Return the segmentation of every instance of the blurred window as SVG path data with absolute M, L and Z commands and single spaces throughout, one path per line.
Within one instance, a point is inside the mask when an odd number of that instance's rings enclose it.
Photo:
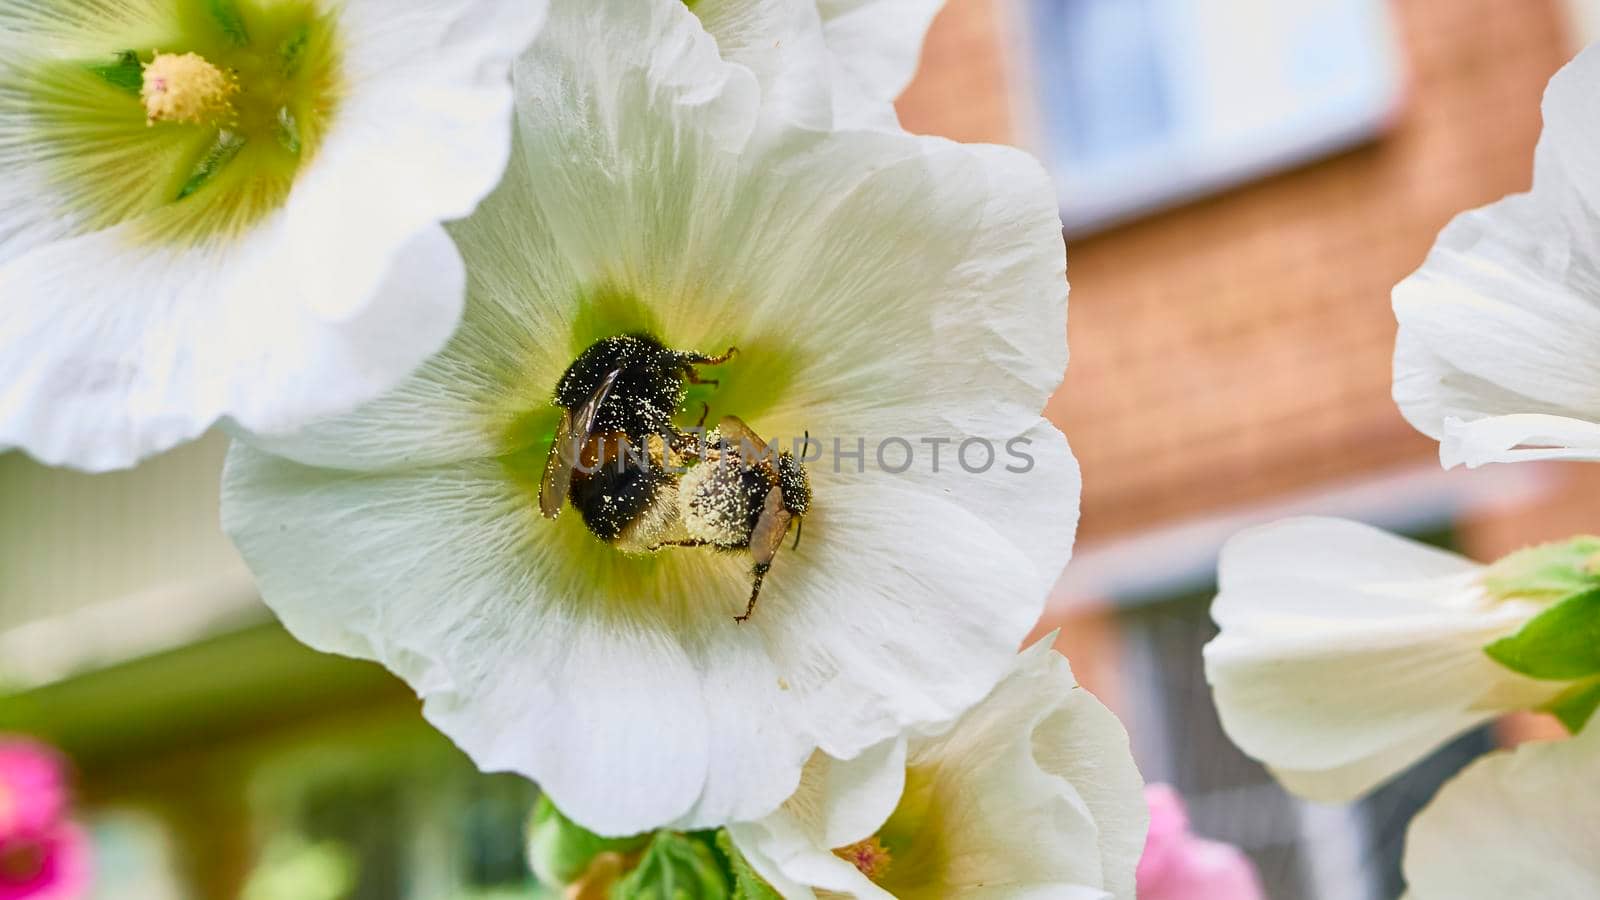
M 1026 4 L 1045 149 L 1059 187 L 1064 222 L 1070 231 L 1085 231 L 1346 148 L 1378 133 L 1396 109 L 1401 89 L 1397 52 L 1386 0 L 1021 0 Z

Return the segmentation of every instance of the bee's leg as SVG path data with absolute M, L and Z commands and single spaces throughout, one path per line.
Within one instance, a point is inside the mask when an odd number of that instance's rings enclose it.
M 723 364 L 732 359 L 738 352 L 737 347 L 730 347 L 726 352 L 719 356 L 714 357 L 695 354 L 690 356 L 685 365 L 685 371 L 686 379 L 692 384 L 718 386 L 719 382 L 717 380 L 701 378 L 697 370 L 698 366 L 715 366 Z
M 706 421 L 709 415 L 710 407 L 708 402 L 702 401 L 702 411 L 695 427 L 703 431 Z
M 698 365 L 705 365 L 712 366 L 724 364 L 732 359 L 739 352 L 737 346 L 730 346 L 722 355 L 714 357 L 698 356 L 693 362 Z
M 734 617 L 736 622 L 742 624 L 751 617 L 756 607 L 765 576 L 770 567 L 769 563 L 757 563 L 753 569 L 753 584 L 751 594 L 744 615 Z

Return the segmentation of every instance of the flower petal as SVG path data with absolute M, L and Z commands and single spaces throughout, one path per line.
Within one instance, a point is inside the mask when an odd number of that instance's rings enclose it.
M 348 86 L 326 140 L 289 198 L 285 226 L 297 236 L 283 263 L 302 276 L 295 285 L 312 310 L 333 320 L 351 317 L 370 305 L 398 247 L 425 228 L 469 214 L 498 181 L 511 153 L 512 91 L 508 76 L 512 60 L 527 47 L 544 19 L 545 2 L 500 3 L 493 0 L 341 0 L 338 28 L 346 39 L 341 75 Z
M 752 70 L 762 87 L 764 113 L 822 131 L 836 125 L 833 106 L 833 64 L 826 45 L 816 4 L 789 0 L 697 0 L 692 9 L 715 40 L 723 58 Z
M 18 445 L 46 463 L 98 470 L 120 468 L 203 433 L 219 417 L 230 416 L 249 428 L 284 427 L 304 416 L 332 414 L 376 395 L 445 340 L 455 321 L 464 277 L 459 257 L 441 228 L 430 226 L 396 249 L 395 266 L 386 274 L 385 302 L 345 321 L 329 322 L 278 296 L 268 271 L 281 259 L 279 232 L 254 235 L 224 252 L 202 249 L 153 255 L 128 243 L 123 226 L 48 244 L 0 269 L 0 292 L 8 296 L 62 296 L 62 303 L 15 303 L 0 331 L 0 445 Z
M 925 37 L 935 15 L 943 5 L 944 0 L 817 0 L 827 44 L 839 62 L 866 95 L 884 103 L 892 103 L 908 86 L 918 66 Z
M 636 833 L 681 816 L 700 791 L 709 758 L 707 717 L 698 677 L 685 651 L 661 630 L 638 623 L 607 623 L 603 610 L 584 609 L 584 584 L 549 583 L 572 572 L 540 566 L 548 545 L 517 553 L 538 510 L 494 474 L 456 466 L 354 479 L 275 458 L 235 442 L 225 472 L 224 524 L 257 574 L 261 592 L 294 635 L 317 649 L 381 661 L 410 683 L 426 701 L 425 714 L 487 770 L 515 770 L 536 775 L 558 806 L 596 831 L 617 835 Z M 294 561 L 288 566 L 259 565 L 267 558 Z
M 1534 612 L 1520 603 L 1490 604 L 1473 582 L 1478 567 L 1463 559 L 1356 523 L 1327 519 L 1297 519 L 1243 532 L 1224 548 L 1220 568 L 1220 592 L 1212 610 L 1222 633 L 1205 648 L 1207 672 L 1225 729 L 1242 749 L 1278 771 L 1289 788 L 1316 800 L 1348 800 L 1372 788 L 1464 730 L 1506 710 L 1535 705 L 1554 696 L 1562 687 L 1520 677 L 1494 663 L 1482 650 L 1487 643 L 1514 630 Z
M 1600 864 L 1594 852 L 1593 839 L 1600 820 L 1600 776 L 1595 765 L 1600 759 L 1600 729 L 1589 727 L 1573 739 L 1529 744 L 1483 757 L 1442 787 L 1435 799 L 1412 821 L 1403 867 L 1414 900 L 1497 900 L 1508 897 L 1537 897 L 1543 900 L 1586 900 L 1600 894 Z
M 1446 465 L 1535 458 L 1595 459 L 1594 425 L 1600 418 L 1592 387 L 1600 377 L 1600 363 L 1587 350 L 1587 336 L 1600 332 L 1600 261 L 1591 242 L 1598 198 L 1588 197 L 1595 118 L 1600 112 L 1594 88 L 1600 80 L 1600 49 L 1590 48 L 1553 78 L 1544 102 L 1546 129 L 1537 152 L 1533 191 L 1461 215 L 1444 230 L 1422 268 L 1394 289 L 1394 307 L 1401 326 L 1395 357 L 1395 399 L 1408 419 L 1421 431 L 1448 442 L 1443 454 Z M 1482 420 L 1522 414 L 1578 420 L 1559 429 L 1550 421 L 1519 435 L 1525 425 L 1506 423 L 1478 426 Z M 1518 439 L 1549 449 L 1519 452 L 1505 442 Z

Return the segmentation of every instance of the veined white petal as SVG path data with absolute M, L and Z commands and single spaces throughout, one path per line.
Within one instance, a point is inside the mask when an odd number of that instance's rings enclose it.
M 1543 900 L 1587 900 L 1600 894 L 1600 860 L 1594 852 L 1594 836 L 1600 828 L 1600 729 L 1591 726 L 1569 740 L 1526 744 L 1481 758 L 1441 788 L 1434 801 L 1413 820 L 1407 839 L 1404 868 L 1413 900 L 1499 900 L 1511 897 L 1537 897 Z
M 858 128 L 899 130 L 894 102 L 910 81 L 919 62 L 923 41 L 941 0 L 697 0 L 692 9 L 717 41 L 722 57 L 752 70 L 762 86 L 767 114 L 811 128 Z
M 907 87 L 916 71 L 925 37 L 934 17 L 943 5 L 943 0 L 817 0 L 827 44 L 837 60 L 867 96 L 891 104 Z
M 355 315 L 383 297 L 374 290 L 393 261 L 394 249 L 420 230 L 468 215 L 499 180 L 511 152 L 512 89 L 507 74 L 511 60 L 528 45 L 543 19 L 545 3 L 480 0 L 339 0 L 338 28 L 348 39 L 341 64 L 348 87 L 326 139 L 288 201 L 284 226 L 296 236 L 283 263 L 296 276 L 297 293 L 319 315 L 336 320 Z
M 1534 190 L 1461 215 L 1443 231 L 1423 267 L 1395 288 L 1393 298 L 1400 329 L 1395 356 L 1395 398 L 1408 420 L 1420 430 L 1446 443 L 1441 455 L 1446 465 L 1547 458 L 1591 459 L 1596 457 L 1594 434 L 1600 413 L 1593 385 L 1600 382 L 1600 364 L 1588 350 L 1593 334 L 1600 334 L 1600 259 L 1590 239 L 1596 225 L 1591 149 L 1600 105 L 1595 89 L 1600 83 L 1600 48 L 1590 48 L 1552 78 L 1544 103 L 1546 128 L 1536 157 Z
M 713 37 L 723 58 L 752 70 L 762 87 L 766 114 L 823 131 L 835 127 L 834 96 L 835 65 L 826 45 L 816 4 L 810 0 L 697 0 L 692 10 Z M 847 103 L 852 97 L 847 91 L 845 97 Z
M 459 257 L 442 229 L 435 224 L 395 248 L 396 260 L 385 276 L 384 303 L 345 321 L 330 322 L 278 295 L 270 273 L 281 259 L 282 230 L 267 229 L 222 252 L 202 248 L 158 255 L 127 241 L 124 226 L 47 244 L 0 269 L 0 292 L 9 297 L 71 296 L 70 302 L 15 302 L 0 329 L 0 443 L 22 447 L 46 463 L 100 470 L 120 468 L 201 434 L 221 416 L 258 427 L 287 425 L 300 416 L 335 413 L 376 395 L 446 338 L 456 319 L 464 278 Z
M 8 314 L 0 330 L 0 445 L 15 445 L 50 463 L 97 470 L 124 467 L 200 433 L 220 418 L 262 433 L 284 432 L 372 399 L 392 387 L 446 341 L 460 312 L 465 281 L 460 260 L 438 223 L 468 213 L 494 184 L 510 151 L 510 63 L 538 28 L 544 5 L 461 0 L 437 3 L 343 0 L 333 12 L 340 45 L 341 96 L 325 133 L 280 207 L 233 236 L 175 245 L 150 234 L 151 211 L 93 231 L 64 194 L 59 166 L 32 131 L 17 73 L 55 53 L 98 60 L 110 49 L 153 47 L 173 13 L 143 0 L 107 7 L 78 0 L 61 0 L 3 13 L 20 54 L 0 65 L 0 178 L 27 186 L 0 199 L 0 289 L 8 299 Z
M 734 840 L 759 871 L 789 897 L 814 897 L 819 889 L 858 898 L 1134 897 L 1134 871 L 1143 848 L 1148 814 L 1124 729 L 1110 712 L 1076 684 L 1065 660 L 1042 643 L 1021 654 L 1012 671 L 988 697 L 941 733 L 911 737 L 906 758 L 866 757 L 846 763 L 819 757 L 808 766 L 799 791 L 782 809 L 760 821 L 730 827 Z M 836 810 L 853 802 L 881 817 L 877 836 L 892 857 L 876 884 L 833 852 L 852 843 L 827 827 Z M 839 771 L 899 765 L 910 767 L 907 793 L 892 814 L 883 809 L 882 796 L 860 792 L 828 796 L 835 784 L 854 785 L 868 777 L 840 778 Z
M 1225 729 L 1239 747 L 1277 771 L 1288 788 L 1319 801 L 1346 801 L 1373 788 L 1461 732 L 1506 711 L 1537 705 L 1554 697 L 1565 685 L 1530 680 L 1499 666 L 1482 651 L 1486 644 L 1513 632 L 1538 611 L 1527 603 L 1490 601 L 1475 581 L 1480 568 L 1464 559 L 1356 523 L 1329 519 L 1296 519 L 1242 532 L 1224 548 L 1219 572 L 1220 592 L 1212 609 L 1222 633 L 1205 648 L 1207 673 Z

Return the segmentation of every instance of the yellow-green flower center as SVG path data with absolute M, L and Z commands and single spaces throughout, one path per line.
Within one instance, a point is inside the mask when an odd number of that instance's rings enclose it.
M 139 239 L 186 245 L 233 238 L 282 204 L 331 123 L 340 94 L 339 54 L 333 18 L 312 0 L 172 0 L 168 6 L 150 4 L 147 21 L 107 20 L 104 34 L 77 35 L 71 52 L 58 50 L 15 67 L 27 81 L 19 86 L 33 154 L 50 166 L 53 187 L 71 217 L 88 231 L 134 221 Z

